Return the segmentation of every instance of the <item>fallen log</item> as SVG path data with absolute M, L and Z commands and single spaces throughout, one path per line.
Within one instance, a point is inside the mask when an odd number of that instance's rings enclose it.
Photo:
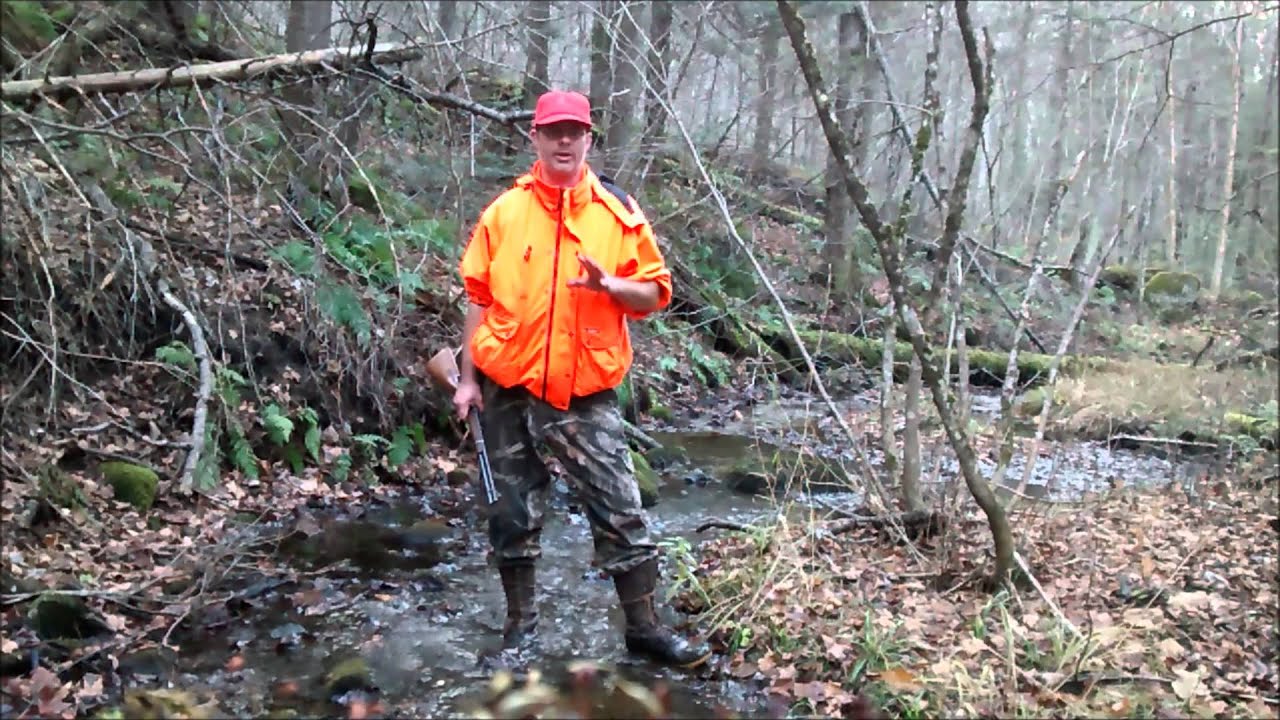
M 878 368 L 882 360 L 883 340 L 830 331 L 802 330 L 800 336 L 813 355 L 827 364 L 844 364 L 855 363 Z M 1000 385 L 1004 379 L 1008 357 L 1007 352 L 972 348 L 968 350 L 970 370 L 970 381 L 977 385 Z M 1052 356 L 1038 353 L 1021 352 L 1017 359 L 1019 383 L 1033 387 L 1046 379 Z M 1073 374 L 1089 369 L 1099 370 L 1107 368 L 1109 361 L 1104 358 L 1087 356 L 1065 356 L 1059 370 L 1065 374 Z M 894 349 L 895 364 L 894 375 L 896 380 L 904 380 L 913 351 L 909 343 L 897 342 Z M 766 337 L 771 346 L 782 350 L 784 356 L 793 361 L 800 357 L 799 350 L 784 336 L 779 334 Z
M 361 63 L 378 64 L 392 64 L 418 59 L 423 53 L 420 43 L 382 43 L 370 48 L 361 45 L 313 50 L 202 64 L 72 76 L 64 76 L 0 83 L 0 96 L 7 101 L 21 100 L 37 95 L 57 97 L 82 94 L 104 94 L 129 92 L 160 87 L 172 88 L 206 84 L 217 81 L 240 81 L 293 72 L 349 68 Z

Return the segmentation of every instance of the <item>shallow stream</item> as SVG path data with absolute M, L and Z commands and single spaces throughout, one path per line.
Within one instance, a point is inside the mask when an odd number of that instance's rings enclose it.
M 484 660 L 497 645 L 505 607 L 496 571 L 487 564 L 483 523 L 472 513 L 459 521 L 442 563 L 417 568 L 311 573 L 300 568 L 298 582 L 263 596 L 260 605 L 208 633 L 184 653 L 174 685 L 214 688 L 224 712 L 258 716 L 268 712 L 345 715 L 341 696 L 335 705 L 323 677 L 344 659 L 360 658 L 390 716 L 468 717 L 493 674 L 494 666 Z M 576 660 L 597 660 L 648 686 L 663 679 L 672 690 L 673 709 L 678 717 L 776 717 L 778 713 L 750 683 L 722 679 L 723 673 L 692 674 L 664 669 L 630 657 L 621 643 L 621 616 L 611 582 L 589 566 L 593 547 L 584 516 L 572 512 L 561 485 L 547 515 L 539 573 L 541 653 L 533 665 L 551 675 Z M 682 536 L 697 544 L 696 526 L 710 518 L 748 523 L 772 511 L 770 500 L 734 493 L 715 479 L 741 460 L 784 446 L 800 424 L 822 423 L 823 404 L 793 402 L 698 425 L 696 430 L 652 433 L 664 445 L 683 448 L 688 460 L 666 473 L 659 503 L 649 511 L 655 532 L 663 541 Z M 1189 473 L 1182 463 L 1088 443 L 1047 443 L 1035 465 L 1028 495 L 1068 498 L 1115 483 L 1165 483 Z M 398 527 L 435 515 L 424 499 L 399 506 L 365 509 L 363 520 Z M 852 463 L 852 454 L 830 441 L 818 453 Z M 817 501 L 855 504 L 857 493 L 829 493 Z M 1022 476 L 1023 458 L 1015 457 L 1007 484 L 1016 485 Z M 875 405 L 857 397 L 842 406 L 865 413 Z M 955 476 L 954 463 L 944 458 L 938 465 L 943 479 Z M 244 658 L 243 668 L 227 670 L 226 661 L 237 653 Z M 926 477 L 936 465 L 925 459 Z M 679 619 L 664 607 L 668 621 Z

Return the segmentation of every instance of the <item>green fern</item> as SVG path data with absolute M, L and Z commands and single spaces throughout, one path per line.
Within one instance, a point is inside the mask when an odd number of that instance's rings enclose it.
M 353 463 L 351 455 L 344 452 L 335 459 L 334 465 L 330 476 L 337 482 L 344 482 L 348 477 Z
M 320 459 L 320 450 L 321 434 L 318 424 L 318 416 L 314 409 L 305 406 L 298 415 L 306 427 L 304 434 L 304 446 L 314 461 L 318 463 Z
M 276 445 L 281 446 L 286 444 L 292 435 L 294 424 L 281 410 L 277 404 L 273 403 L 266 406 L 263 410 L 261 421 L 270 438 Z
M 397 467 L 407 461 L 413 451 L 413 439 L 408 428 L 402 425 L 395 430 L 388 446 L 387 461 L 392 468 Z
M 195 372 L 197 366 L 193 351 L 185 342 L 176 340 L 156 349 L 154 354 L 157 361 Z
M 359 343 L 367 347 L 371 338 L 371 326 L 369 318 L 355 292 L 349 286 L 333 284 L 324 284 L 317 289 L 316 300 L 321 312 L 340 325 L 354 332 Z
M 231 459 L 234 466 L 239 469 L 248 479 L 259 479 L 258 460 L 242 429 L 234 422 L 229 424 Z

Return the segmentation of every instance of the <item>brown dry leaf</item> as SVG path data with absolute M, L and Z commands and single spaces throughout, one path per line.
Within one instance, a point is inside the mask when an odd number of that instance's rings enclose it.
M 1185 702 L 1191 699 L 1202 687 L 1200 675 L 1199 671 L 1189 671 L 1175 668 L 1174 672 L 1177 678 L 1171 685 L 1174 693 L 1181 700 Z
M 1141 559 L 1141 575 L 1144 581 L 1149 580 L 1155 569 L 1155 563 L 1152 557 L 1148 554 L 1144 554 Z
M 912 692 L 920 690 L 923 686 L 911 671 L 902 667 L 895 667 L 886 670 L 879 673 L 879 678 L 888 686 L 892 689 L 899 692 Z
M 753 663 L 749 662 L 745 662 L 733 669 L 731 674 L 741 679 L 751 678 L 757 671 L 757 666 Z
M 1179 592 L 1170 597 L 1167 603 L 1168 607 L 1179 609 L 1189 609 L 1194 610 L 1206 608 L 1211 604 L 1212 598 L 1207 592 L 1197 590 L 1193 591 Z
M 1130 702 L 1126 696 L 1108 706 L 1112 717 L 1129 717 L 1131 713 Z
M 1180 658 L 1185 653 L 1185 649 L 1176 639 L 1170 638 L 1164 638 L 1157 645 L 1163 659 L 1167 660 Z

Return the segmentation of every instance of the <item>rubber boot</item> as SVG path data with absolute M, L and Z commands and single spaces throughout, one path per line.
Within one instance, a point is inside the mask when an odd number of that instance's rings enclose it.
M 695 643 L 681 636 L 660 622 L 654 609 L 654 597 L 658 573 L 658 561 L 649 560 L 629 571 L 614 577 L 616 590 L 626 619 L 625 640 L 626 646 L 631 652 L 644 655 L 662 664 L 686 668 L 698 667 L 711 657 L 710 647 L 704 643 Z
M 535 598 L 536 591 L 535 566 L 530 564 L 499 565 L 499 571 L 506 599 L 507 613 L 503 631 L 503 647 L 507 649 L 514 648 L 522 644 L 535 633 L 538 619 Z

